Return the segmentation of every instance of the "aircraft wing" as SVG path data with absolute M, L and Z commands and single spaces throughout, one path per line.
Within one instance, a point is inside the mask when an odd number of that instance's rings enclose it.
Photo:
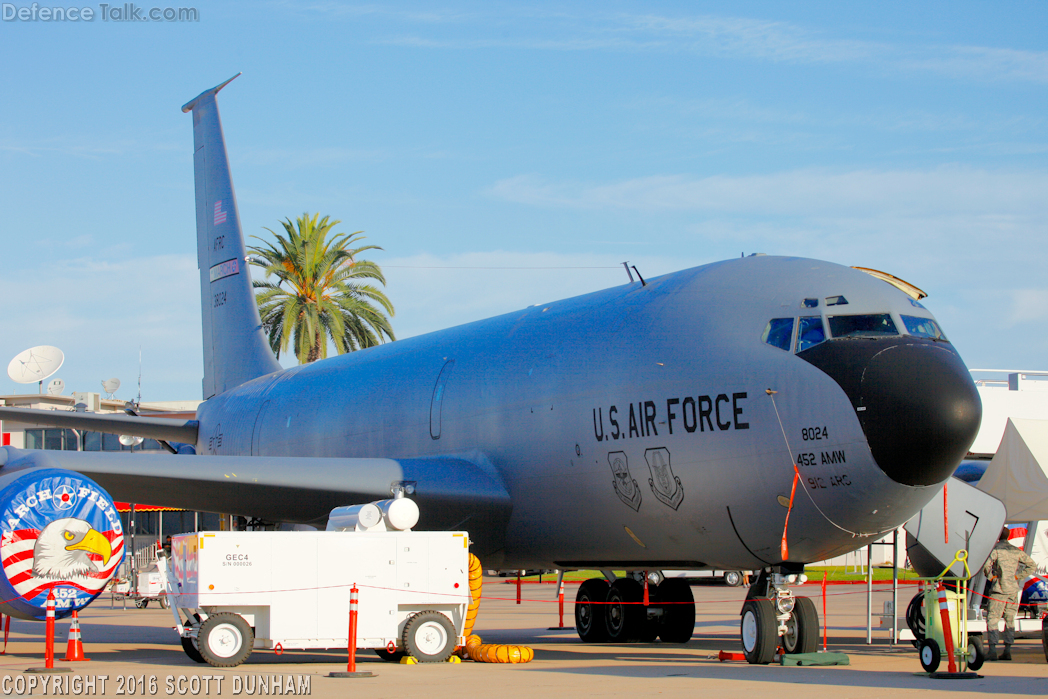
M 511 510 L 510 497 L 492 467 L 480 457 L 437 457 L 413 459 L 209 456 L 108 452 L 43 451 L 0 447 L 0 475 L 27 469 L 52 468 L 66 469 L 89 476 L 119 501 L 251 516 L 271 521 L 306 523 L 323 526 L 332 508 L 388 499 L 393 483 L 415 483 L 414 499 L 420 507 L 419 530 L 468 530 L 474 540 L 492 553 L 502 546 L 490 533 L 503 532 Z
M 23 423 L 128 435 L 191 444 L 195 444 L 197 440 L 198 422 L 194 420 L 181 421 L 167 418 L 134 416 L 116 413 L 110 414 L 72 412 L 9 407 L 0 407 L 0 420 L 9 420 Z

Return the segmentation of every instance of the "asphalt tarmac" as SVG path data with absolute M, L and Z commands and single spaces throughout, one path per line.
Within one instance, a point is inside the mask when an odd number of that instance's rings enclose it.
M 583 644 L 571 630 L 548 630 L 559 623 L 554 585 L 525 585 L 520 606 L 515 603 L 515 587 L 496 579 L 486 580 L 476 631 L 487 643 L 523 644 L 535 648 L 535 661 L 520 666 L 475 663 L 403 665 L 382 662 L 370 651 L 358 652 L 357 669 L 374 673 L 371 678 L 335 679 L 326 675 L 346 669 L 346 652 L 255 652 L 245 664 L 230 670 L 194 663 L 183 652 L 173 629 L 172 614 L 153 605 L 143 611 L 102 596 L 80 616 L 87 663 L 54 663 L 73 672 L 48 677 L 25 674 L 26 668 L 43 667 L 44 624 L 14 620 L 6 653 L 0 656 L 0 693 L 11 696 L 205 696 L 424 697 L 428 698 L 475 696 L 537 697 L 746 696 L 860 698 L 922 696 L 1048 696 L 1048 665 L 1039 639 L 1020 639 L 1013 648 L 1014 661 L 984 664 L 979 679 L 932 679 L 922 671 L 916 652 L 908 642 L 892 647 L 875 620 L 873 645 L 866 645 L 866 591 L 861 584 L 828 587 L 828 650 L 847 653 L 851 665 L 835 667 L 752 666 L 744 662 L 720 662 L 718 651 L 741 651 L 737 630 L 744 589 L 719 586 L 694 586 L 697 605 L 696 633 L 692 641 L 682 646 L 658 643 L 630 645 Z M 65 654 L 68 622 L 60 620 L 56 634 L 57 657 Z M 820 586 L 806 585 L 796 591 L 813 598 L 821 616 L 822 602 Z M 874 594 L 874 611 L 878 614 L 891 591 L 879 585 Z M 903 609 L 916 589 L 907 586 L 899 592 Z M 567 602 L 565 625 L 572 625 L 573 606 Z M 573 600 L 576 587 L 568 586 L 568 598 Z

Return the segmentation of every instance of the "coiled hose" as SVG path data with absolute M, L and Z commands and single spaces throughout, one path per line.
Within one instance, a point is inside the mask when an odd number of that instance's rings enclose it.
M 478 613 L 481 596 L 483 569 L 478 558 L 472 552 L 469 556 L 469 571 L 468 575 L 471 600 L 468 606 L 464 634 L 467 638 L 465 646 L 458 649 L 459 653 L 476 662 L 499 663 L 528 663 L 534 658 L 534 652 L 532 648 L 525 646 L 498 644 L 483 644 L 480 637 L 471 633 Z

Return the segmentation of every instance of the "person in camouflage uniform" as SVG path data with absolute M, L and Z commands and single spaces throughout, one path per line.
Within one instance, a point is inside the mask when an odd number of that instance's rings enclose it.
M 1004 647 L 999 660 L 1011 661 L 1010 647 L 1014 642 L 1015 617 L 1018 605 L 1018 579 L 1026 577 L 1030 570 L 1036 570 L 1036 565 L 1032 558 L 1022 550 L 1009 543 L 1010 528 L 1004 527 L 995 546 L 983 567 L 983 573 L 991 583 L 987 618 L 988 640 L 989 645 L 987 659 L 991 661 L 998 660 L 996 645 L 1000 638 L 999 621 L 1003 618 L 1005 622 L 1004 639 Z

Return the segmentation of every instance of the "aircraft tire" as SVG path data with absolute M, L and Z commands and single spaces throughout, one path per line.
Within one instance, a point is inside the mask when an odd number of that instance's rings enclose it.
M 608 591 L 605 622 L 609 642 L 626 643 L 639 641 L 643 638 L 647 621 L 646 610 L 642 605 L 643 597 L 643 586 L 632 578 L 620 578 L 612 583 Z
M 810 598 L 804 597 L 798 597 L 795 601 L 795 606 L 790 619 L 786 624 L 787 633 L 782 636 L 782 646 L 786 653 L 791 654 L 816 652 L 818 647 L 819 631 L 819 618 L 814 604 Z
M 935 672 L 938 668 L 941 660 L 941 653 L 938 644 L 934 639 L 927 639 L 922 640 L 919 646 L 919 654 L 921 666 L 926 672 L 931 673 Z
M 690 586 L 685 580 L 677 579 L 665 579 L 658 587 L 657 593 L 659 602 L 664 604 L 658 633 L 664 643 L 687 643 L 693 635 L 695 623 L 695 612 L 694 597 Z
M 235 613 L 221 612 L 209 616 L 201 625 L 198 633 L 197 646 L 201 655 L 208 664 L 217 667 L 235 667 L 247 660 L 253 650 L 254 636 L 252 629 L 243 617 Z
M 777 647 L 777 622 L 773 604 L 769 599 L 752 599 L 746 601 L 742 609 L 740 628 L 743 651 L 747 661 L 751 664 L 768 664 L 773 661 Z
M 724 577 L 724 581 L 727 586 L 734 587 L 741 585 L 743 578 L 741 571 L 727 571 Z
M 401 647 L 410 655 L 421 663 L 443 662 L 450 658 L 455 648 L 457 637 L 451 622 L 443 613 L 432 610 L 416 613 L 407 620 L 404 628 Z
M 603 578 L 591 578 L 581 584 L 577 593 L 575 607 L 575 625 L 580 638 L 583 642 L 592 643 L 604 642 L 608 640 L 605 620 L 606 603 L 610 585 Z
M 1046 661 L 1048 661 L 1048 618 L 1042 619 L 1042 628 L 1041 632 L 1042 640 L 1042 645 L 1045 656 Z

